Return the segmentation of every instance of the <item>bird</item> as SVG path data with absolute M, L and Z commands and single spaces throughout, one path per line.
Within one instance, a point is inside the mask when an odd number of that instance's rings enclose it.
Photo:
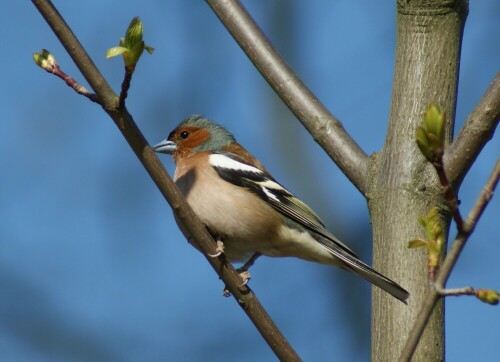
M 219 251 L 231 262 L 240 262 L 245 264 L 238 271 L 245 273 L 260 255 L 272 257 L 294 257 L 318 263 L 336 266 L 354 273 L 378 287 L 404 303 L 408 300 L 409 293 L 395 282 L 365 264 L 350 248 L 328 231 L 319 216 L 308 206 L 274 179 L 259 161 L 237 142 L 233 134 L 217 123 L 200 115 L 196 114 L 186 118 L 170 133 L 166 139 L 152 147 L 155 152 L 172 155 L 176 166 L 173 179 L 190 206 L 217 242 Z

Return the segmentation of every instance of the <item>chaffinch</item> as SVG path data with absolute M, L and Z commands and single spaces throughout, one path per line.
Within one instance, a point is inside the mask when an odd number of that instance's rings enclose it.
M 235 140 L 234 136 L 223 127 L 199 115 L 193 115 L 182 121 L 169 135 L 167 139 L 154 146 L 155 152 L 172 154 L 176 165 L 174 181 L 194 211 L 215 239 L 223 242 L 225 257 L 234 262 L 246 262 L 241 270 L 247 270 L 260 255 L 275 257 L 296 257 L 310 261 L 337 266 L 355 273 L 402 301 L 406 303 L 409 293 L 397 284 L 361 261 L 354 252 L 330 233 L 315 212 L 275 180 L 257 159 L 253 156 Z

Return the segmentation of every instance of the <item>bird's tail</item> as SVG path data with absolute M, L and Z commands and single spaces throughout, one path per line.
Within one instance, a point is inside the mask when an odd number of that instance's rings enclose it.
M 375 270 L 358 259 L 353 258 L 349 256 L 345 259 L 350 259 L 347 261 L 343 260 L 347 269 L 351 271 L 373 284 L 390 294 L 404 303 L 407 304 L 406 300 L 407 300 L 409 296 L 409 292 L 407 291 L 398 284 Z
M 407 291 L 395 282 L 373 269 L 369 266 L 361 261 L 354 253 L 350 254 L 339 248 L 335 243 L 331 244 L 323 239 L 321 237 L 320 243 L 332 253 L 336 258 L 340 259 L 343 268 L 353 272 L 373 284 L 390 294 L 404 303 L 407 304 L 406 300 L 409 298 L 409 292 Z M 330 239 L 329 241 L 334 241 Z

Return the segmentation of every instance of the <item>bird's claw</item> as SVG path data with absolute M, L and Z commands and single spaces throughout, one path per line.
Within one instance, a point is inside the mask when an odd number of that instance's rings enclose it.
M 222 241 L 218 240 L 217 240 L 216 244 L 217 244 L 215 251 L 217 252 L 214 254 L 207 254 L 211 257 L 214 258 L 219 256 L 223 254 L 225 247 Z
M 236 269 L 239 274 L 243 282 L 240 286 L 245 286 L 251 278 L 251 277 L 250 273 L 246 270 L 241 271 L 240 269 Z M 228 297 L 231 296 L 231 292 L 226 287 L 223 291 L 223 295 L 224 297 Z
M 243 281 L 243 282 L 242 286 L 246 285 L 251 278 L 251 277 L 250 273 L 246 270 L 240 272 L 238 269 L 239 274 Z

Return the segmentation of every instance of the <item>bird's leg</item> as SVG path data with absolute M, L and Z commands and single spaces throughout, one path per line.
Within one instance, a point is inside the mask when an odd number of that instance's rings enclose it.
M 249 269 L 262 254 L 258 252 L 257 252 L 252 255 L 252 256 L 243 266 L 237 269 L 237 271 L 240 275 L 243 281 L 244 286 L 250 279 L 252 277 L 248 271 Z
M 242 285 L 246 285 L 250 279 L 251 278 L 250 274 L 248 270 L 262 254 L 258 252 L 254 253 L 251 258 L 241 267 L 235 270 L 239 273 L 239 274 L 243 281 Z M 227 288 L 225 288 L 223 292 L 224 297 L 229 297 L 231 294 Z
M 217 245 L 215 251 L 216 249 L 216 253 L 214 254 L 208 254 L 209 256 L 214 258 L 219 256 L 223 253 L 225 248 L 224 244 L 221 240 L 217 239 L 216 244 Z

